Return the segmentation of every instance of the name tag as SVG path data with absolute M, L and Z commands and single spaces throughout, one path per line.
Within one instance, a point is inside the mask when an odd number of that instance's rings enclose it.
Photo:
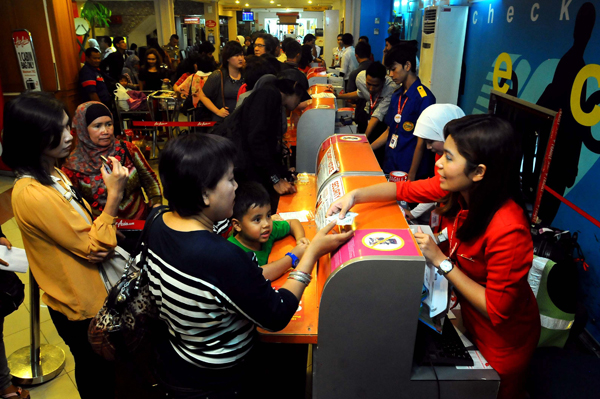
M 397 145 L 398 140 L 398 136 L 397 134 L 393 134 L 391 139 L 389 145 L 390 148 L 395 149 Z

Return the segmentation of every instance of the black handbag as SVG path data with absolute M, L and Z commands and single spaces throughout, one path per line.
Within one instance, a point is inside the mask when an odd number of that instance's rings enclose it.
M 158 311 L 151 296 L 147 271 L 147 261 L 148 247 L 146 242 L 152 224 L 163 213 L 166 207 L 161 207 L 146 224 L 139 241 L 135 252 L 128 261 L 123 276 L 110 291 L 103 306 L 90 323 L 88 331 L 88 339 L 94 351 L 107 360 L 113 360 L 121 353 L 132 353 L 138 348 L 148 334 L 151 322 L 157 318 Z
M 193 74 L 192 77 L 189 88 L 188 95 L 185 99 L 181 108 L 181 112 L 186 116 L 194 110 L 192 90 L 194 77 L 197 75 Z
M 25 293 L 24 292 L 24 285 L 15 272 L 2 270 L 0 273 L 0 317 L 5 317 L 17 310 L 24 300 Z

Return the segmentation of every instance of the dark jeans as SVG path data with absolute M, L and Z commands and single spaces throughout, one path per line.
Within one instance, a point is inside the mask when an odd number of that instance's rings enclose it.
M 75 362 L 75 375 L 78 390 L 82 399 L 106 399 L 115 397 L 115 367 L 114 362 L 107 361 L 93 351 L 88 341 L 88 330 L 91 319 L 79 321 L 71 321 L 65 316 L 58 312 L 48 308 L 52 320 L 58 332 L 61 337 L 69 347 L 74 358 Z

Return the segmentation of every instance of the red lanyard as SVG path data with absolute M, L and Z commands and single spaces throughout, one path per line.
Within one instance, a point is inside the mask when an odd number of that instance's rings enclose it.
M 370 95 L 370 104 L 371 114 L 373 113 L 374 107 L 375 107 L 380 96 L 380 94 L 378 94 L 374 103 L 373 100 L 371 93 Z
M 399 98 L 398 105 L 398 114 L 396 115 L 400 115 L 401 118 L 401 116 L 405 105 L 406 105 L 408 98 L 407 96 L 401 107 L 400 105 L 400 100 Z M 399 122 L 397 122 L 396 126 L 396 130 L 398 130 L 399 124 Z
M 457 248 L 459 243 L 457 241 L 453 246 L 454 237 L 456 233 L 459 215 L 460 215 L 460 211 L 455 217 L 455 220 L 453 224 L 453 229 L 450 235 L 449 242 L 450 252 L 448 256 L 448 258 L 452 258 L 452 257 L 455 252 Z

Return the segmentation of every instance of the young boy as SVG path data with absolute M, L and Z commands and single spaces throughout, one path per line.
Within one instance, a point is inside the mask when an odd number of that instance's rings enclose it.
M 251 182 L 237 187 L 232 222 L 235 236 L 231 236 L 229 240 L 247 252 L 254 252 L 257 257 L 258 263 L 263 269 L 263 274 L 266 279 L 273 281 L 280 277 L 291 267 L 295 267 L 298 263 L 309 243 L 305 236 L 304 230 L 299 220 L 279 221 L 273 221 L 271 215 L 270 196 L 261 184 Z M 297 246 L 282 258 L 267 264 L 269 255 L 274 242 L 285 237 L 290 234 L 296 239 Z

